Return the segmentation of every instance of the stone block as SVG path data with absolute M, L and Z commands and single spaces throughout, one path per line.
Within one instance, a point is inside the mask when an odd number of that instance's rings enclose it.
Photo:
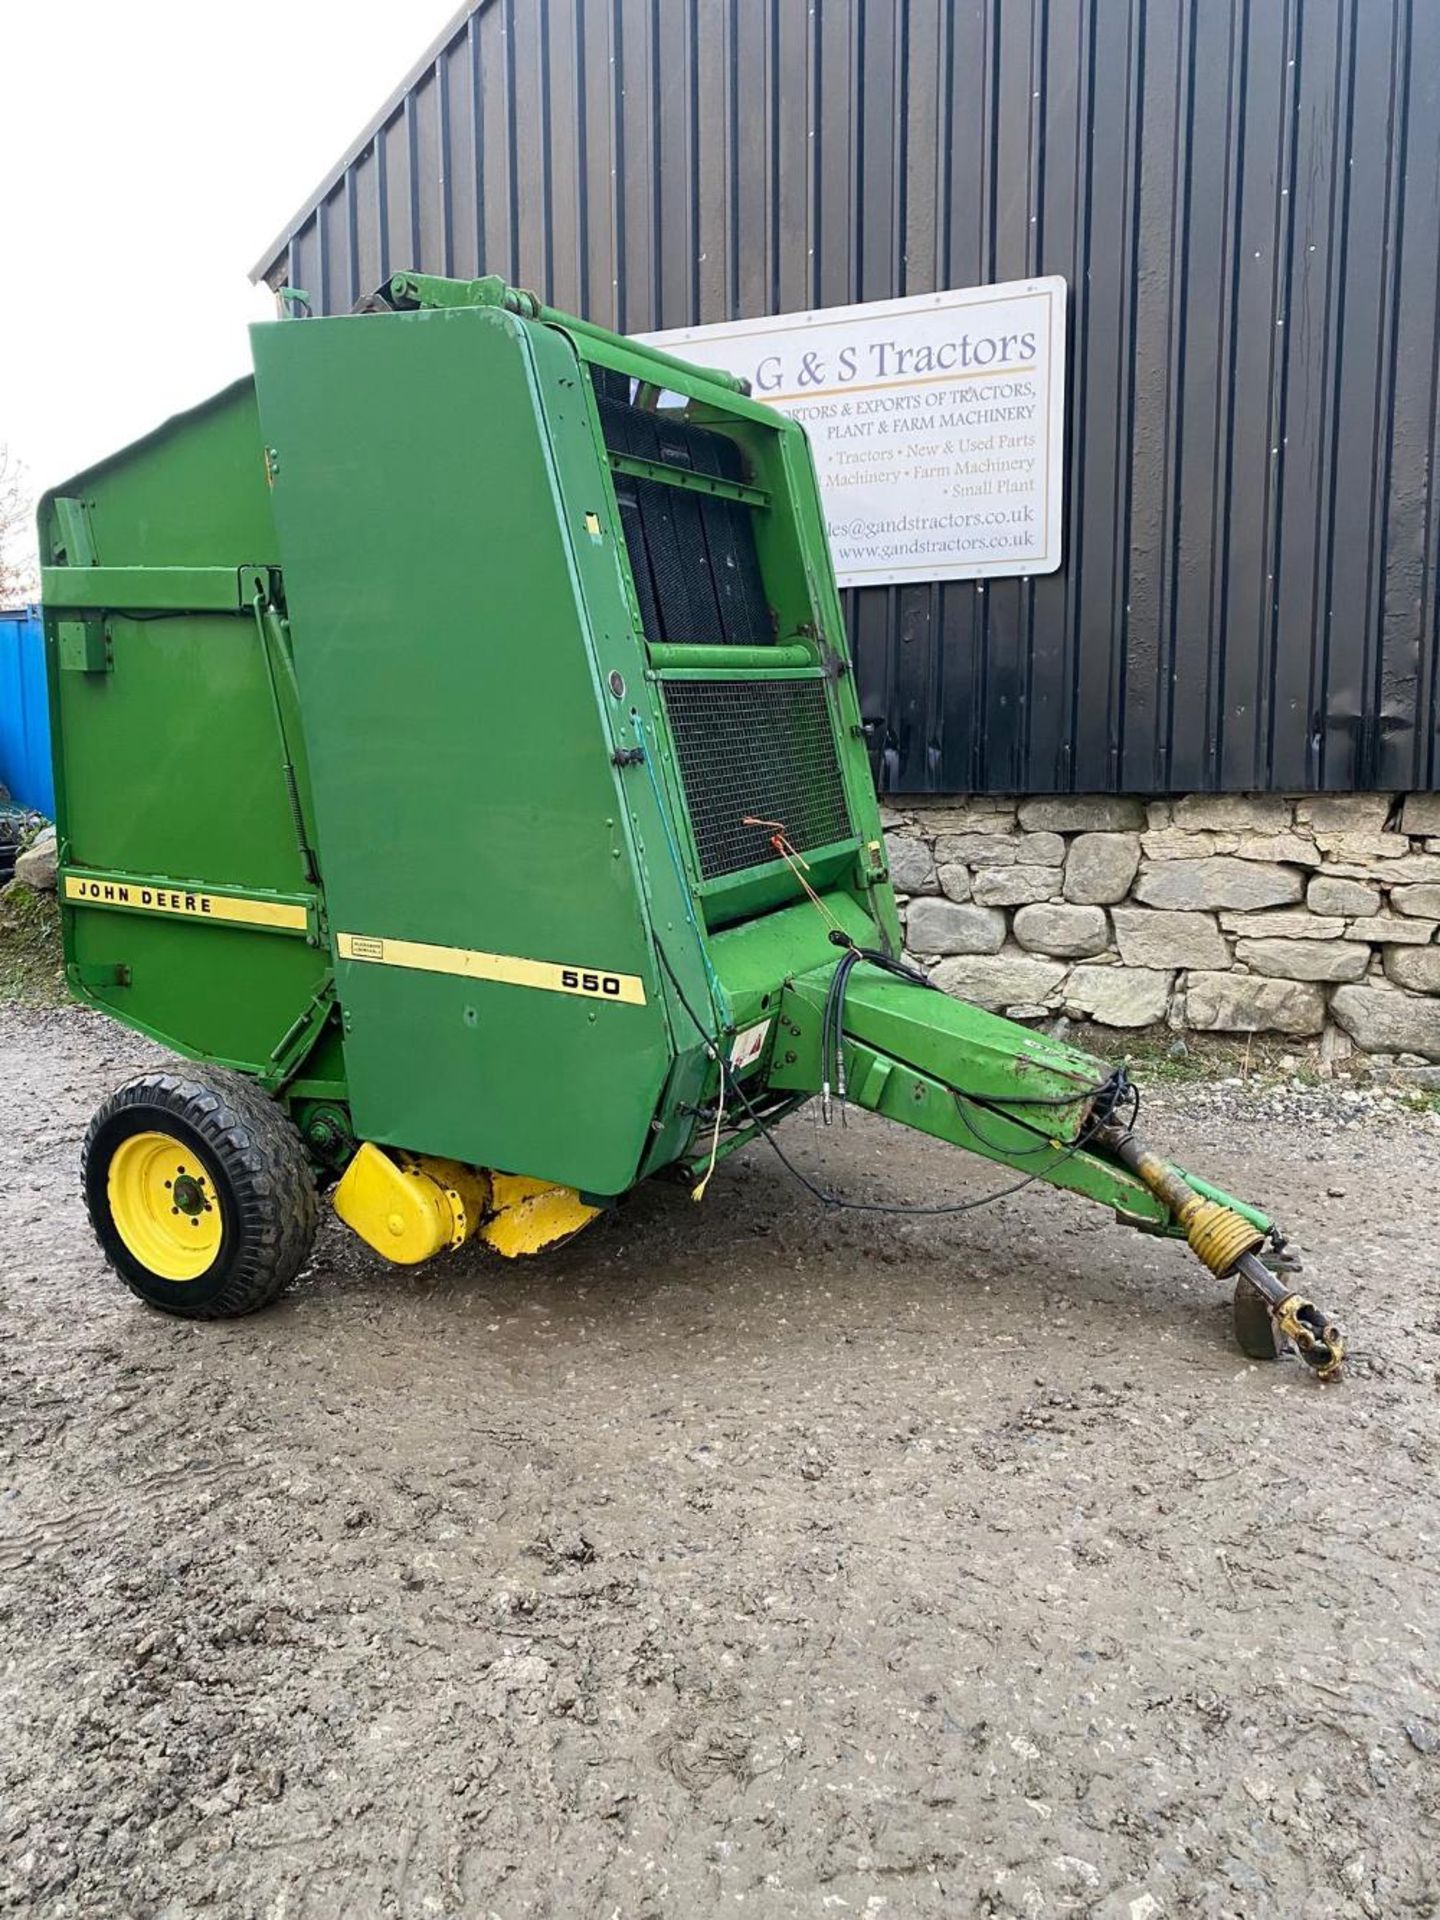
M 935 857 L 939 865 L 957 864 L 975 868 L 1006 866 L 1020 864 L 1035 866 L 1059 866 L 1064 859 L 1064 844 L 1058 835 L 1047 833 L 1013 833 L 986 832 L 978 833 L 940 834 L 935 843 Z
M 1440 993 L 1440 947 L 1385 947 L 1384 952 L 1384 976 L 1409 993 Z
M 1017 856 L 1017 864 L 1037 866 L 1059 867 L 1065 859 L 1065 842 L 1058 834 L 1046 831 L 1027 832 L 1021 835 Z
M 997 952 L 1004 942 L 1006 927 L 1005 915 L 994 909 L 945 900 L 922 898 L 912 902 L 906 916 L 906 945 L 913 952 L 923 955 L 990 954 Z
M 1415 884 L 1440 884 L 1440 850 L 1435 853 L 1415 854 L 1361 864 L 1341 861 L 1327 861 L 1324 872 L 1370 881 L 1379 880 L 1388 885 Z
M 1407 835 L 1440 835 L 1440 793 L 1409 794 L 1402 805 L 1401 830 Z
M 1408 916 L 1433 918 L 1440 922 L 1440 885 L 1398 886 L 1390 892 L 1390 906 Z
M 1391 794 L 1313 794 L 1299 798 L 1295 804 L 1295 817 L 1299 824 L 1331 833 L 1379 833 L 1383 828 L 1393 803 Z
M 1064 997 L 1066 1010 L 1076 1017 L 1086 1017 L 1111 1027 L 1144 1027 L 1164 1021 L 1174 977 L 1171 971 L 1137 967 L 1075 966 L 1066 985 Z
M 1207 830 L 1186 831 L 1172 826 L 1149 830 L 1141 836 L 1142 851 L 1148 860 L 1198 859 L 1238 853 L 1241 843 L 1241 835 Z
M 1344 931 L 1345 923 L 1341 918 L 1321 916 L 1302 910 L 1287 910 L 1281 909 L 1250 914 L 1222 912 L 1219 917 L 1222 928 L 1229 934 L 1254 938 L 1303 938 L 1320 940 L 1339 938 Z
M 57 838 L 55 826 L 46 826 L 27 849 L 16 857 L 13 878 L 35 891 L 54 892 L 57 884 Z
M 920 831 L 932 837 L 949 833 L 987 832 L 992 833 L 1014 831 L 1016 811 L 1016 801 L 979 795 L 969 799 L 920 803 L 914 806 L 913 817 Z
M 1163 969 L 1189 967 L 1220 969 L 1230 965 L 1230 950 L 1218 929 L 1213 915 L 1196 912 L 1155 911 L 1141 907 L 1117 907 L 1112 912 L 1116 942 L 1125 965 Z
M 1021 907 L 1014 915 L 1013 931 L 1016 941 L 1027 950 L 1064 958 L 1090 957 L 1103 951 L 1108 943 L 1108 924 L 1104 909 L 1094 905 L 1034 904 Z
M 1235 851 L 1239 858 L 1253 861 L 1295 864 L 1304 867 L 1318 867 L 1322 864 L 1320 852 L 1314 840 L 1293 831 L 1271 835 L 1256 835 L 1241 837 Z
M 1332 1015 L 1366 1052 L 1413 1053 L 1432 1061 L 1440 1061 L 1440 999 L 1422 997 L 1391 986 L 1346 985 L 1335 988 L 1331 1001 Z
M 1146 824 L 1146 806 L 1140 799 L 1118 796 L 1052 796 L 1027 799 L 1020 804 L 1018 817 L 1022 827 L 1028 831 L 1077 832 L 1138 830 Z
M 1384 954 L 1384 970 L 1387 977 L 1396 985 L 1416 993 L 1440 995 L 1440 945 L 1425 947 L 1386 947 Z
M 1054 867 L 1015 866 L 979 870 L 973 877 L 973 898 L 979 904 L 990 906 L 1017 906 L 1049 900 L 1055 892 L 1059 874 Z M 963 869 L 945 869 L 946 872 L 963 872 Z
M 936 893 L 938 885 L 934 858 L 928 845 L 916 835 L 889 831 L 884 838 L 892 882 L 897 891 L 911 895 Z
M 1286 904 L 1301 899 L 1303 888 L 1302 875 L 1294 869 L 1222 856 L 1200 860 L 1161 861 L 1147 867 L 1133 887 L 1136 900 L 1154 907 L 1178 910 L 1201 910 L 1223 908 L 1250 910 Z
M 1048 1006 L 1070 969 L 1064 962 L 1034 956 L 1012 948 L 1000 953 L 942 960 L 932 971 L 932 980 L 947 993 L 993 1011 L 1002 1011 L 1017 1005 Z
M 1369 955 L 1363 947 L 1343 940 L 1269 939 L 1241 939 L 1236 944 L 1235 959 L 1261 975 L 1292 980 L 1318 982 L 1354 981 L 1363 977 L 1369 964 Z
M 1370 916 L 1379 911 L 1381 900 L 1378 889 L 1353 880 L 1333 878 L 1322 874 L 1311 879 L 1306 891 L 1306 902 L 1312 913 L 1321 914 Z
M 1431 941 L 1437 925 L 1436 921 L 1383 913 L 1367 918 L 1358 918 L 1350 923 L 1344 937 L 1348 941 L 1362 941 L 1379 944 L 1423 946 Z
M 1315 835 L 1316 843 L 1327 857 L 1338 862 L 1363 863 L 1369 866 L 1407 857 L 1411 852 L 1410 841 L 1405 834 L 1384 832 L 1329 832 L 1319 828 Z M 1386 877 L 1382 867 L 1378 877 Z
M 958 833 L 945 832 L 936 836 L 935 855 L 938 866 L 954 864 L 976 867 L 1015 865 L 1018 836 L 1013 833 L 969 831 Z
M 1433 1092 L 1440 1092 L 1440 1065 L 1428 1064 L 1415 1066 L 1395 1065 L 1382 1067 L 1377 1059 L 1372 1068 L 1371 1078 L 1379 1084 L 1391 1084 Z M 1412 1059 L 1419 1056 L 1406 1056 Z
M 946 898 L 958 902 L 965 902 L 972 897 L 972 884 L 969 870 L 963 866 L 947 865 L 937 870 L 940 889 Z
M 1288 828 L 1292 821 L 1292 803 L 1282 796 L 1254 794 L 1191 794 L 1176 800 L 1173 805 L 1174 826 L 1185 829 L 1216 829 L 1224 831 L 1274 833 Z
M 1186 983 L 1185 1014 L 1186 1024 L 1199 1031 L 1249 1032 L 1275 1031 L 1298 1035 L 1318 1034 L 1325 1024 L 1325 997 L 1319 985 L 1231 972 L 1191 972 Z
M 1104 832 L 1083 832 L 1071 842 L 1066 856 L 1063 891 L 1066 899 L 1076 904 L 1109 905 L 1124 899 L 1136 875 L 1139 858 L 1139 840 L 1134 833 Z
M 1245 860 L 1274 863 L 1286 862 L 1309 867 L 1320 867 L 1323 856 L 1312 838 L 1294 831 L 1266 834 L 1245 833 L 1207 829 L 1183 830 L 1175 825 L 1151 830 L 1142 836 L 1142 850 L 1148 860 L 1192 860 L 1216 856 L 1233 856 Z
M 1350 1058 L 1354 1051 L 1354 1044 L 1349 1034 L 1332 1022 L 1324 1030 L 1320 1038 L 1318 1053 L 1321 1067 L 1330 1068 Z

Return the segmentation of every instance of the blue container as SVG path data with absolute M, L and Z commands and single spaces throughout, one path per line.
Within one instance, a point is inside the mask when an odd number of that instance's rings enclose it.
M 16 803 L 53 819 L 55 810 L 48 699 L 40 608 L 0 609 L 0 781 Z

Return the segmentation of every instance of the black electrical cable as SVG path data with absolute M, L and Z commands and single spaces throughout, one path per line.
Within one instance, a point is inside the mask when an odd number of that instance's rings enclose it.
M 843 1105 L 845 1094 L 844 1056 L 844 1002 L 850 974 L 862 959 L 900 979 L 936 992 L 935 984 L 920 970 L 881 951 L 861 948 L 840 928 L 831 931 L 830 941 L 844 949 L 830 981 L 822 1014 L 822 1091 L 827 1095 L 833 1085 Z
M 1132 1088 L 1122 1068 L 1096 1092 L 1097 1099 L 1110 1092 L 1112 1098 L 1071 1143 L 1058 1152 L 1050 1166 L 1038 1169 L 1010 1186 L 969 1201 L 931 1205 L 855 1201 L 827 1191 L 814 1182 L 788 1158 L 771 1129 L 757 1113 L 729 1069 L 720 1046 L 695 1013 L 677 977 L 662 943 L 656 938 L 656 951 L 682 1006 L 715 1061 L 720 1074 L 722 1100 L 727 1091 L 738 1101 L 763 1139 L 793 1178 L 822 1205 L 849 1211 L 915 1216 L 960 1215 L 1012 1196 L 1053 1173 L 1059 1166 L 1080 1152 L 1113 1115 L 1115 1108 Z M 1060 1101 L 1053 1104 L 1069 1105 L 1074 1101 Z
M 998 1142 L 981 1127 L 974 1116 L 965 1109 L 972 1104 L 983 1109 L 983 1103 L 969 1101 L 966 1096 L 952 1092 L 957 1117 L 965 1128 L 971 1132 L 987 1151 L 1011 1158 L 1032 1158 L 1054 1149 L 1054 1141 L 1046 1140 L 1033 1147 L 1014 1147 L 1002 1142 Z

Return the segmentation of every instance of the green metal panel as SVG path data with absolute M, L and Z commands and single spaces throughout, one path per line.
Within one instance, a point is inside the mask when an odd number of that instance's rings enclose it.
M 70 565 L 42 568 L 42 593 L 45 604 L 53 608 L 142 609 L 149 611 L 235 611 L 247 608 L 250 598 L 249 569 L 229 567 L 161 567 Z
M 279 562 L 269 505 L 253 383 L 247 376 L 82 474 L 54 489 L 42 504 L 42 563 L 83 564 L 60 537 L 61 502 L 69 497 L 83 499 L 95 552 L 91 565 L 205 567 Z
M 323 972 L 321 955 L 302 940 L 278 939 L 243 928 L 179 923 L 138 915 L 70 910 L 69 951 L 72 981 L 84 982 L 84 999 L 177 1050 L 263 1074 L 278 1043 L 313 993 Z M 124 969 L 124 984 L 115 978 Z
M 767 507 L 771 497 L 764 491 L 746 484 L 677 469 L 664 463 L 610 451 L 607 460 L 614 471 L 713 496 L 731 499 L 755 507 Z
M 735 1026 L 743 1028 L 777 1010 L 782 984 L 796 976 L 808 976 L 835 963 L 837 952 L 830 939 L 829 921 L 809 901 L 759 916 L 713 934 L 710 945 L 716 969 L 734 1008 Z M 823 894 L 825 912 L 859 946 L 875 945 L 879 936 L 875 924 L 851 896 L 838 889 Z M 787 1085 L 810 1092 L 819 1086 L 818 1059 L 807 1050 L 805 1070 L 798 1076 L 792 1072 Z
M 645 1004 L 388 963 L 337 958 L 353 1116 L 360 1136 L 544 1177 L 598 1193 L 622 1192 L 635 1179 L 672 1061 L 665 993 L 651 947 L 634 772 L 611 764 L 615 744 L 629 744 L 627 695 L 644 691 L 644 661 L 629 619 L 610 536 L 592 537 L 585 516 L 601 516 L 609 490 L 579 395 L 580 368 L 562 336 L 491 308 L 457 308 L 255 328 L 254 347 L 266 439 L 276 452 L 274 492 L 332 929 L 367 941 L 402 942 L 639 980 Z M 676 899 L 668 900 L 671 939 L 685 943 Z
M 245 585 L 279 562 L 252 386 L 247 379 L 54 491 L 41 505 L 40 520 L 62 862 L 87 872 L 261 896 L 311 897 L 281 774 L 282 757 L 256 622 L 244 599 Z M 323 978 L 326 959 L 318 946 L 190 916 L 72 904 L 62 899 L 67 959 L 75 993 L 182 1051 L 264 1070 L 273 1047 Z M 69 606 L 117 609 L 92 616 L 103 634 L 105 671 L 62 671 L 69 630 L 81 626 L 56 610 Z
M 249 614 L 180 616 L 154 620 L 112 618 L 113 671 L 105 676 L 62 677 L 61 773 L 66 799 L 63 822 L 70 864 L 209 883 L 289 891 L 305 881 L 280 774 L 279 751 L 255 621 Z
M 991 1101 L 1070 1098 L 1079 1101 L 1109 1076 L 1111 1068 L 1099 1059 L 977 1007 L 862 965 L 852 974 L 846 997 L 846 1028 L 879 1050 Z M 794 993 L 819 1009 L 829 982 L 825 979 L 796 980 Z M 951 1074 L 946 1062 L 957 1061 L 959 1070 Z M 812 1030 L 808 1038 L 813 1045 L 818 1037 Z

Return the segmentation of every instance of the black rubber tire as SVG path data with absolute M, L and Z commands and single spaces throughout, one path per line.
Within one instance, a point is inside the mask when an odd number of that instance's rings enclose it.
M 1282 1344 L 1264 1297 L 1251 1281 L 1242 1274 L 1236 1280 L 1232 1306 L 1233 1325 L 1237 1343 L 1248 1358 L 1259 1361 L 1275 1361 L 1281 1356 Z
M 129 1081 L 100 1107 L 87 1130 L 82 1161 L 86 1208 L 103 1253 L 130 1290 L 149 1305 L 181 1317 L 209 1320 L 244 1316 L 270 1304 L 298 1273 L 309 1253 L 318 1223 L 314 1177 L 299 1135 L 281 1108 L 244 1076 L 221 1069 L 206 1069 L 204 1080 L 183 1073 L 151 1072 Z M 221 1243 L 212 1266 L 198 1278 L 177 1282 L 153 1273 L 127 1248 L 112 1218 L 107 1189 L 109 1165 L 118 1146 L 131 1135 L 153 1130 L 167 1131 L 186 1141 L 205 1165 L 221 1209 Z

